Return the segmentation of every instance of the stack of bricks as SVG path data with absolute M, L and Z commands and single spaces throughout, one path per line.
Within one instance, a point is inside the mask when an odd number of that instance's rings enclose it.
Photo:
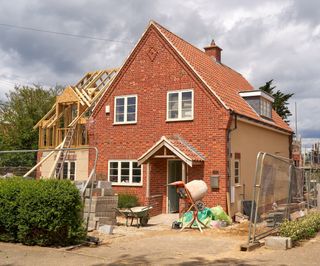
M 97 230 L 100 226 L 105 225 L 114 225 L 116 222 L 116 214 L 115 209 L 118 204 L 118 195 L 113 193 L 111 186 L 106 186 L 98 188 L 94 188 L 92 192 L 91 207 L 90 206 L 90 189 L 87 189 L 84 210 L 84 219 L 86 223 L 89 215 L 89 223 L 88 228 L 92 230 Z M 103 183 L 109 183 L 108 181 Z

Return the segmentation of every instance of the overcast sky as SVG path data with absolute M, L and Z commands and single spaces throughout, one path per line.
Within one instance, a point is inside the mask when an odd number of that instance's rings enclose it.
M 59 35 L 5 27 L 0 25 L 0 98 L 4 99 L 4 94 L 16 84 L 38 83 L 47 86 L 74 84 L 87 71 L 120 66 L 144 31 L 151 18 L 194 45 L 201 48 L 209 44 L 212 37 L 223 50 L 222 61 L 242 74 L 257 88 L 273 78 L 277 88 L 285 92 L 295 92 L 289 108 L 294 113 L 294 101 L 298 106 L 298 120 L 299 132 L 305 140 L 305 144 L 312 142 L 314 138 L 320 138 L 320 1 L 316 0 L 293 1 L 206 0 L 201 1 L 181 0 L 149 0 L 70 0 L 66 1 L 22 0 L 0 0 L 0 24 L 9 24 L 43 30 L 89 36 L 113 41 L 94 40 L 86 38 L 76 38 Z

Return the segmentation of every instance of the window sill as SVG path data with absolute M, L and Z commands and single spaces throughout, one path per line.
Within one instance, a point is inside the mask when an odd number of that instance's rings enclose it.
M 118 123 L 120 122 L 113 123 L 114 126 L 123 125 L 133 125 L 137 124 L 137 121 L 133 121 L 135 122 L 124 122 Z
M 235 186 L 233 187 L 237 188 L 242 187 L 242 185 L 238 183 L 233 185 Z
M 133 187 L 142 187 L 143 185 L 144 184 L 140 184 L 126 183 L 112 183 L 112 186 L 118 186 Z
M 193 118 L 189 118 L 187 119 L 166 119 L 166 122 L 170 122 L 168 123 L 173 122 L 186 122 L 190 121 L 188 122 L 195 120 Z
M 262 114 L 259 114 L 261 118 L 269 122 L 274 122 L 272 118 L 273 117 L 269 117 Z

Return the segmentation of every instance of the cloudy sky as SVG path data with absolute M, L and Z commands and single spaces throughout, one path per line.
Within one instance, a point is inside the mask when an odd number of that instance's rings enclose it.
M 70 0 L 66 1 L 34 0 L 0 0 L 0 99 L 4 99 L 6 92 L 16 84 L 28 84 L 37 83 L 46 86 L 73 84 L 87 71 L 117 66 L 121 65 L 145 29 L 151 18 L 196 46 L 201 48 L 209 44 L 212 38 L 223 48 L 222 61 L 241 73 L 257 88 L 273 78 L 277 88 L 285 92 L 295 92 L 289 108 L 294 114 L 294 102 L 297 102 L 299 132 L 305 140 L 304 144 L 309 144 L 320 136 L 320 1 L 315 0 L 276 1 L 236 0 L 149 0 Z M 40 32 L 43 30 L 98 38 L 96 39 L 71 37 L 66 35 Z M 14 26 L 30 28 L 35 30 L 26 30 L 15 28 Z

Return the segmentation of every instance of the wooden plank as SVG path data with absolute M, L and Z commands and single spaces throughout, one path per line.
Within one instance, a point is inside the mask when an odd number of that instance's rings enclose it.
M 75 86 L 74 91 L 77 96 L 79 100 L 78 102 L 83 106 L 87 105 L 86 104 L 82 99 L 81 95 L 79 93 L 79 89 L 76 90 L 75 88 L 76 88 Z
M 87 94 L 86 90 L 83 90 L 81 91 L 84 96 L 86 97 L 89 102 L 91 102 L 92 98 Z
M 166 159 L 179 158 L 177 156 L 173 155 L 155 155 L 154 158 L 158 158 L 161 159 L 166 158 L 164 159 L 168 158 Z
M 53 153 L 57 151 L 60 147 L 62 144 L 62 143 L 58 145 L 55 149 L 55 150 L 52 151 L 38 162 L 35 166 L 26 173 L 23 177 L 27 177 L 28 176 L 38 167 L 53 155 Z
M 147 180 L 146 184 L 147 182 L 146 193 L 146 198 L 148 198 L 149 200 L 150 196 L 150 164 L 148 161 L 147 166 Z
M 59 119 L 60 119 L 63 114 L 64 113 L 60 113 L 59 116 L 56 116 L 55 119 L 53 119 L 50 123 L 45 126 L 46 128 L 50 127 Z
M 56 103 L 54 103 L 54 104 L 50 110 L 48 111 L 46 115 L 41 118 L 33 128 L 34 129 L 35 129 L 39 126 L 41 122 L 45 120 L 49 115 L 50 114 L 54 111 L 56 107 Z
M 50 121 L 50 124 L 45 127 L 51 127 L 56 121 L 62 117 L 67 110 L 71 108 L 71 105 L 70 105 L 62 111 L 51 123 Z
M 89 88 L 94 86 L 91 85 L 95 84 L 95 83 L 105 71 L 106 70 L 100 70 L 102 71 L 98 71 L 95 75 L 95 76 L 88 85 L 85 86 Z
M 69 87 L 66 87 L 61 95 L 57 96 L 56 104 L 57 103 L 65 103 L 78 102 L 79 98 L 79 97 L 71 86 L 67 86 Z
M 230 198 L 230 194 L 231 193 L 227 192 L 227 212 L 230 217 L 231 215 L 231 211 Z
M 77 93 L 79 97 L 81 97 L 82 100 L 89 106 L 90 106 L 90 102 L 88 102 L 88 101 L 85 97 L 79 90 L 77 87 L 74 87 L 74 88 Z

